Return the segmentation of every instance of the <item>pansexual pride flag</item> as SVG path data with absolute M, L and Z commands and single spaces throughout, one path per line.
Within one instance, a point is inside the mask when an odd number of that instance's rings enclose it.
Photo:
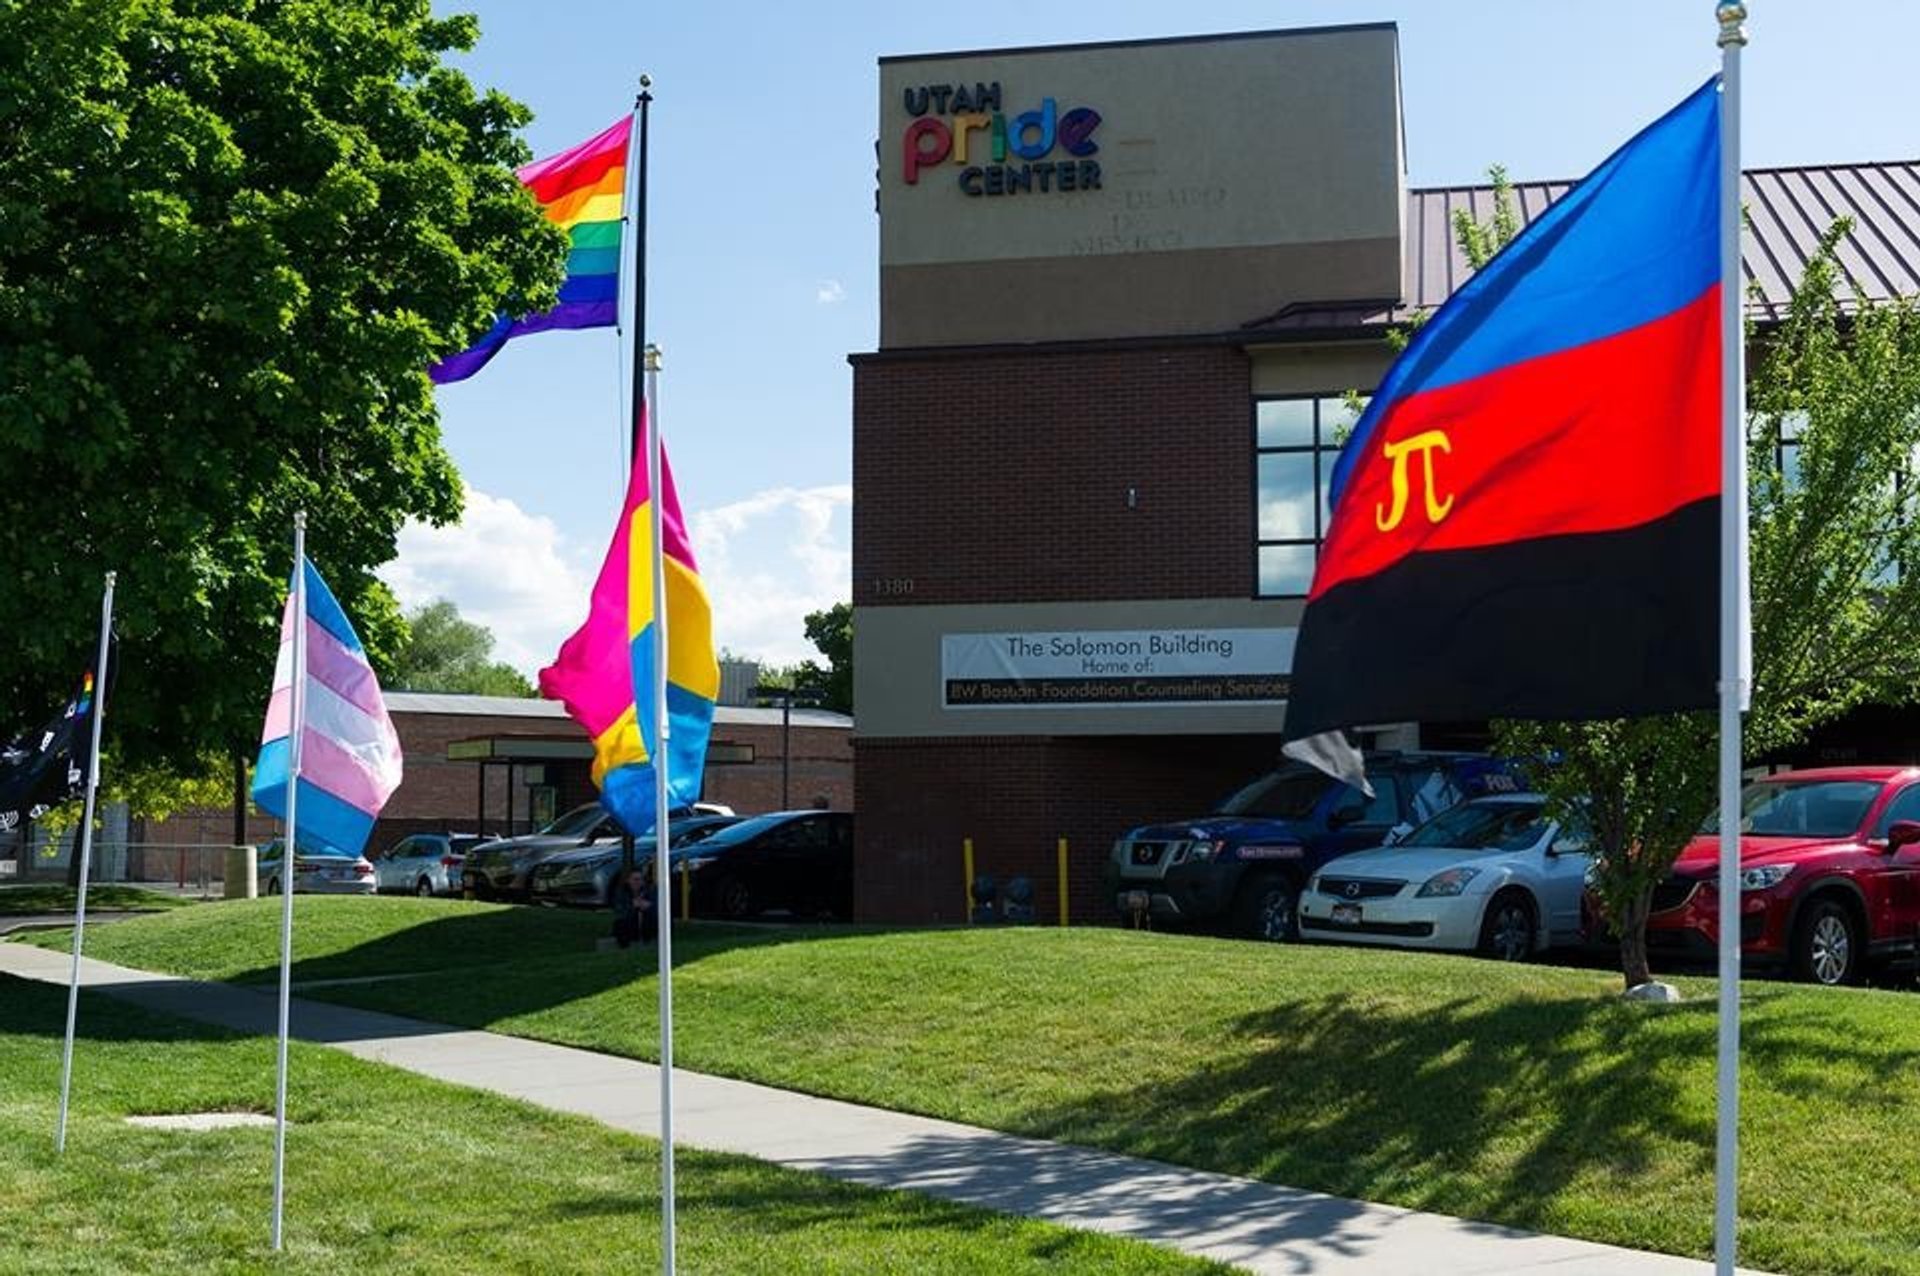
M 539 201 L 546 218 L 568 231 L 571 245 L 558 305 L 543 313 L 518 317 L 502 315 L 476 345 L 439 363 L 429 371 L 433 382 L 443 384 L 463 380 L 483 368 L 509 339 L 526 333 L 611 326 L 617 323 L 617 293 L 627 155 L 632 121 L 630 115 L 595 137 L 557 155 L 518 169 L 517 176 Z
M 402 751 L 365 652 L 345 614 L 311 562 L 303 560 L 306 599 L 304 671 L 294 669 L 295 597 L 289 592 L 273 686 L 252 786 L 252 798 L 263 810 L 284 819 L 293 724 L 293 690 L 296 677 L 304 680 L 295 837 L 297 848 L 357 855 L 363 849 L 379 811 L 402 780 Z
M 655 684 L 652 511 L 645 458 L 650 447 L 645 417 L 621 516 L 594 587 L 587 621 L 564 643 L 554 663 L 539 673 L 542 695 L 559 700 L 588 733 L 596 749 L 592 773 L 606 807 L 630 833 L 640 836 L 652 829 L 658 816 L 652 762 L 658 754 L 653 688 Z M 699 576 L 669 468 L 662 453 L 663 565 L 667 614 L 668 791 L 672 806 L 684 806 L 698 800 L 719 681 L 708 597 Z
M 1720 105 L 1717 78 L 1639 134 L 1534 221 L 1423 325 L 1386 375 L 1332 471 L 1330 524 L 1299 635 L 1285 733 L 1290 740 L 1363 723 L 1517 718 L 1590 719 L 1703 707 L 1713 704 L 1717 674 L 1720 471 Z

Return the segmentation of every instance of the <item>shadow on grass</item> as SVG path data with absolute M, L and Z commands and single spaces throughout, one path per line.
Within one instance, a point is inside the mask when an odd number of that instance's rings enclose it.
M 242 1035 L 239 1031 L 211 1023 L 166 1015 L 127 1002 L 108 989 L 89 987 L 82 991 L 75 1022 L 75 1039 L 96 1042 L 141 1042 L 234 1041 Z M 63 1040 L 68 992 L 66 987 L 0 974 L 0 1032 Z
M 601 910 L 566 910 L 521 906 L 477 908 L 447 905 L 445 915 L 390 931 L 368 941 L 323 954 L 298 956 L 299 933 L 296 921 L 296 958 L 291 972 L 295 983 L 437 973 L 462 981 L 485 981 L 493 970 L 530 960 L 596 956 L 601 939 L 611 938 L 611 914 Z M 691 963 L 716 951 L 854 933 L 849 926 L 675 922 L 675 966 Z M 234 975 L 231 982 L 253 985 L 278 983 L 278 957 Z
M 1012 1125 L 1052 1138 L 1347 1196 L 1538 1228 L 1567 1221 L 1549 1217 L 1557 1197 L 1584 1178 L 1641 1179 L 1661 1190 L 1692 1183 L 1707 1192 L 1713 1169 L 1713 1072 L 1716 1020 L 1711 1000 L 1660 1009 L 1585 999 L 1458 998 L 1418 1008 L 1386 1007 L 1342 993 L 1292 999 L 1233 1022 L 1234 1045 L 1205 1070 L 1136 1087 L 1104 1089 L 1071 1103 L 1019 1113 Z M 1833 1095 L 1835 1066 L 1858 1065 L 1859 1094 L 1836 1094 L 1839 1103 L 1873 1102 L 1886 1075 L 1911 1075 L 1920 1052 L 1834 1022 L 1812 1001 L 1777 1003 L 1745 1019 L 1742 1048 L 1749 1084 L 1780 1085 L 1814 1058 L 1823 1062 L 1821 1085 Z

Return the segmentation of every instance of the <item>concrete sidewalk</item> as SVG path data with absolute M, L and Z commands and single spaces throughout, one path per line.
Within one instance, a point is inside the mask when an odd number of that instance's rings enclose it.
M 1706 1276 L 1712 1265 L 1339 1198 L 676 1070 L 675 1142 L 750 1157 L 880 1188 L 908 1190 L 1064 1225 L 1144 1240 L 1276 1276 Z M 653 1065 L 587 1051 L 296 999 L 291 1020 L 295 1036 L 418 1073 L 588 1117 L 637 1134 L 658 1135 L 659 1072 Z M 269 1036 L 276 1030 L 277 1002 L 273 991 L 183 980 L 82 959 L 83 985 L 158 1012 Z M 0 942 L 0 973 L 64 985 L 69 976 L 69 955 Z

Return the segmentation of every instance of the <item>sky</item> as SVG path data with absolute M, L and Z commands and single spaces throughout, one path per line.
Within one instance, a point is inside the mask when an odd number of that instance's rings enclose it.
M 1048 5 L 975 0 L 965 6 L 876 3 L 639 5 L 630 0 L 435 0 L 436 13 L 476 13 L 482 38 L 457 64 L 478 84 L 504 90 L 535 112 L 525 139 L 542 156 L 591 137 L 630 109 L 640 73 L 651 74 L 647 287 L 648 337 L 663 349 L 659 413 L 724 651 L 780 664 L 818 656 L 803 635 L 803 615 L 851 597 L 851 372 L 846 356 L 877 346 L 877 222 L 874 207 L 880 56 L 1385 21 L 1398 24 L 1409 185 L 1476 183 L 1497 162 L 1517 180 L 1578 177 L 1719 68 L 1711 0 L 1621 0 L 1577 6 L 1537 0 L 1268 0 L 1258 3 Z M 625 428 L 620 389 L 630 338 L 611 329 L 520 338 L 472 380 L 438 390 L 444 439 L 469 488 L 465 516 L 454 528 L 409 527 L 385 576 L 408 607 L 443 596 L 496 634 L 496 655 L 533 674 L 579 622 L 620 501 Z M 1920 158 L 1920 141 L 1905 101 L 1920 13 L 1910 0 L 1754 0 L 1743 72 L 1746 167 Z

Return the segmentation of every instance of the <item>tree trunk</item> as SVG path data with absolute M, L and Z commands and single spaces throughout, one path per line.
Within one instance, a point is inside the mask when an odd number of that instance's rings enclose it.
M 1648 959 L 1646 925 L 1650 913 L 1651 889 L 1645 889 L 1638 893 L 1624 910 L 1619 922 L 1620 955 L 1626 988 L 1629 990 L 1653 981 Z

